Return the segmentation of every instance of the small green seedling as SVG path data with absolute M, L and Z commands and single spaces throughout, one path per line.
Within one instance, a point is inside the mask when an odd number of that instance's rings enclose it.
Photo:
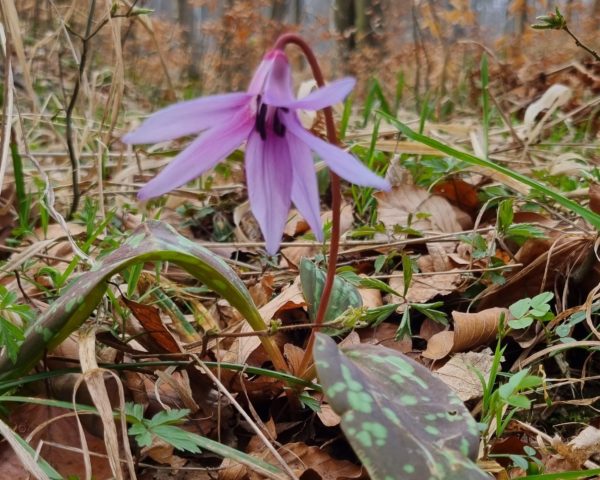
M 17 295 L 13 292 L 9 291 L 5 286 L 0 285 L 0 345 L 4 346 L 7 354 L 10 359 L 15 363 L 21 342 L 24 340 L 24 329 L 33 321 L 34 313 L 30 306 L 17 303 Z
M 544 292 L 532 298 L 525 298 L 518 301 L 509 307 L 512 318 L 508 323 L 509 327 L 516 330 L 528 328 L 534 321 L 547 322 L 553 319 L 554 315 L 551 310 L 551 306 L 549 303 L 554 297 L 553 293 L 549 292 Z

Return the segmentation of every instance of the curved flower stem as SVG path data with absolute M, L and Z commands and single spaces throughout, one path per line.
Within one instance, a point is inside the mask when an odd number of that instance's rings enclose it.
M 326 278 L 315 321 L 315 327 L 323 324 L 330 298 L 334 281 L 339 247 L 340 233 L 341 190 L 339 176 L 330 170 L 332 203 L 332 223 L 330 247 Z M 305 56 L 311 68 L 314 79 L 319 87 L 325 86 L 323 75 L 314 52 L 306 42 L 299 35 L 292 33 L 282 34 L 277 40 L 273 48 L 283 50 L 287 44 L 293 44 L 299 47 Z M 338 145 L 338 140 L 333 116 L 332 107 L 325 107 L 323 111 L 325 119 L 327 138 L 331 144 Z M 312 329 L 299 370 L 303 374 L 310 368 L 315 338 L 315 333 L 317 329 Z

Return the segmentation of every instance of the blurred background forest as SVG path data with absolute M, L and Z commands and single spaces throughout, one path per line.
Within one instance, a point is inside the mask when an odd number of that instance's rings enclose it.
M 393 94 L 399 75 L 415 96 L 443 97 L 462 85 L 467 87 L 484 48 L 492 55 L 491 69 L 492 79 L 509 89 L 540 79 L 540 75 L 557 75 L 572 60 L 581 59 L 583 63 L 590 60 L 567 36 L 556 32 L 536 31 L 530 28 L 536 17 L 559 7 L 582 41 L 595 42 L 600 24 L 600 0 L 326 0 L 141 0 L 132 3 L 138 8 L 154 10 L 152 15 L 112 19 L 120 22 L 124 76 L 134 84 L 127 84 L 126 96 L 138 101 L 147 99 L 153 103 L 234 89 L 244 89 L 262 54 L 281 31 L 300 31 L 314 43 L 330 76 L 353 74 L 359 78 L 359 92 L 364 93 L 370 78 L 378 78 L 385 91 Z M 89 11 L 88 2 L 23 0 L 16 3 L 21 23 L 27 26 L 26 38 L 39 44 L 30 60 L 31 74 L 39 81 L 50 76 L 41 73 L 56 71 L 59 78 L 57 55 L 65 62 L 70 46 L 62 40 L 59 45 L 43 39 L 55 36 L 61 22 L 68 26 L 71 36 L 84 30 Z M 108 54 L 113 42 L 111 29 L 103 29 L 97 34 L 106 41 L 89 42 L 93 60 L 108 68 L 113 67 L 115 57 Z M 100 19 L 109 2 L 97 2 L 96 20 Z

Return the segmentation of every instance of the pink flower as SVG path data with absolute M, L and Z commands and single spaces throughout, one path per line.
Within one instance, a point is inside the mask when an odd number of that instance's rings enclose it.
M 183 185 L 215 166 L 246 141 L 245 167 L 250 205 L 265 238 L 267 251 L 271 254 L 277 252 L 292 201 L 306 220 L 319 240 L 323 239 L 317 183 L 311 151 L 315 152 L 339 177 L 358 185 L 389 189 L 388 182 L 375 174 L 349 153 L 313 135 L 302 126 L 296 113 L 297 109 L 318 110 L 343 101 L 353 88 L 356 80 L 345 77 L 313 92 L 303 98 L 297 100 L 292 93 L 291 68 L 283 50 L 273 50 L 266 55 L 254 75 L 247 92 L 216 95 L 179 103 L 154 113 L 136 130 L 124 136 L 123 141 L 129 144 L 155 143 L 195 133 L 203 132 L 153 179 L 138 192 L 138 199 L 143 200 L 159 196 Z

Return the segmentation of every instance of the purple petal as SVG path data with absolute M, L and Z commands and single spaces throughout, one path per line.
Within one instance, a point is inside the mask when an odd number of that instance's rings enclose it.
M 323 241 L 323 232 L 320 214 L 320 205 L 317 180 L 311 152 L 307 146 L 292 135 L 288 135 L 287 139 L 291 160 L 292 158 L 293 178 L 291 195 L 292 201 L 301 214 L 308 223 L 316 237 L 319 241 Z
M 382 190 L 389 190 L 391 187 L 388 181 L 380 177 L 373 172 L 352 155 L 338 147 L 333 145 L 318 138 L 307 131 L 300 123 L 295 114 L 287 114 L 285 117 L 285 124 L 290 134 L 295 136 L 312 150 L 319 155 L 334 172 L 342 178 L 357 185 L 373 187 Z
M 269 136 L 264 142 L 257 132 L 252 132 L 248 140 L 245 163 L 249 199 L 251 208 L 259 224 L 266 242 L 266 249 L 269 254 L 275 254 L 278 250 L 290 207 L 292 184 L 292 168 L 289 150 L 285 138 L 276 136 Z
M 292 89 L 292 83 L 291 68 L 286 55 L 281 51 L 275 50 L 272 62 L 272 68 L 266 80 L 264 91 L 264 102 L 274 106 L 291 104 L 295 99 Z
M 295 109 L 318 110 L 342 102 L 354 88 L 356 82 L 354 78 L 348 77 L 333 82 L 312 92 L 306 96 L 300 99 L 285 103 L 278 102 L 278 99 L 273 98 L 268 94 L 271 92 L 265 92 L 265 103 L 278 107 L 286 107 Z
M 178 103 L 154 113 L 141 124 L 136 130 L 125 135 L 122 139 L 123 143 L 132 144 L 155 143 L 196 133 L 231 119 L 239 109 L 248 104 L 252 96 L 246 93 L 230 93 L 205 97 Z
M 263 91 L 267 78 L 273 67 L 273 60 L 276 54 L 274 53 L 277 51 L 271 51 L 266 54 L 261 62 L 257 68 L 253 76 L 247 91 L 252 95 L 258 95 Z
M 196 178 L 225 158 L 243 142 L 254 126 L 254 116 L 247 115 L 240 115 L 229 124 L 220 124 L 206 131 L 178 155 L 155 177 L 138 192 L 138 199 L 143 200 L 159 196 L 183 185 Z

